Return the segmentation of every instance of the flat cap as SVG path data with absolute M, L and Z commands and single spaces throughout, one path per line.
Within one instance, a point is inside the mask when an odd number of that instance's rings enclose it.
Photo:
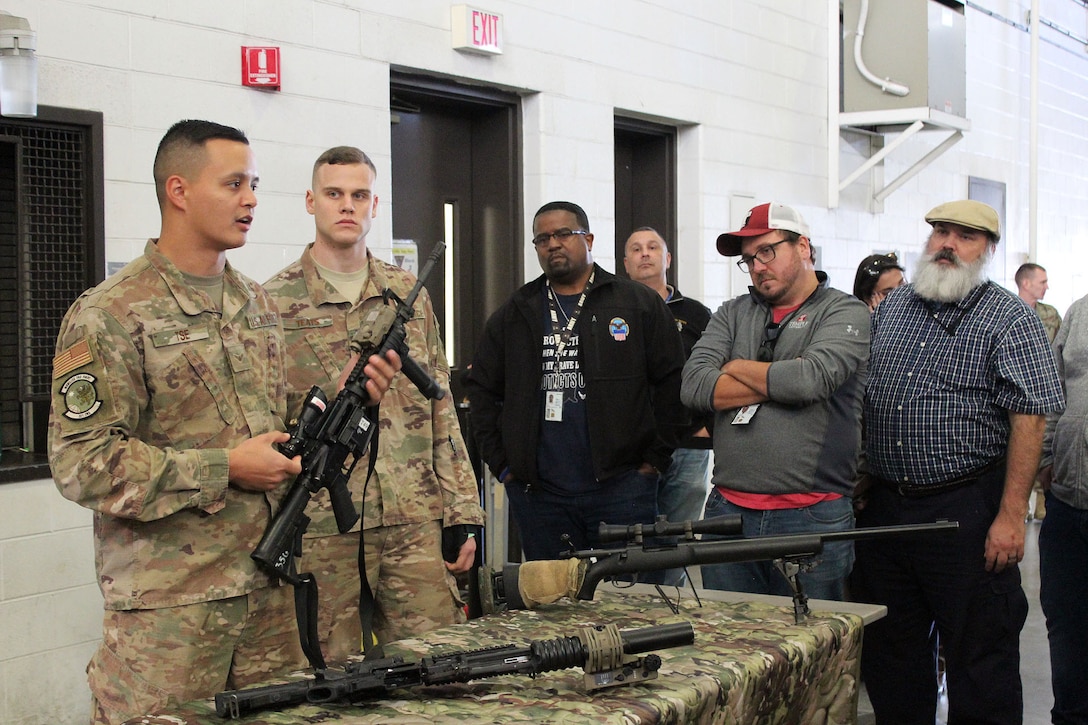
M 958 200 L 940 204 L 926 214 L 925 220 L 932 225 L 938 222 L 954 223 L 968 228 L 975 229 L 989 233 L 995 242 L 1000 240 L 999 218 L 997 212 L 990 206 L 984 203 L 973 200 Z

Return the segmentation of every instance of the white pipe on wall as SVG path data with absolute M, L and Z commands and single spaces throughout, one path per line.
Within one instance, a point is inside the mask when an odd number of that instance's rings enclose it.
M 1029 138 L 1029 184 L 1028 235 L 1028 261 L 1037 261 L 1038 245 L 1038 168 L 1039 164 L 1038 129 L 1039 81 L 1038 77 L 1040 16 L 1039 11 L 1039 0 L 1032 0 L 1030 15 L 1030 105 Z
M 869 0 L 861 0 L 853 51 L 854 61 L 858 70 L 865 79 L 877 86 L 884 92 L 900 96 L 905 96 L 909 94 L 909 87 L 886 78 L 882 79 L 871 72 L 867 67 L 862 57 L 862 43 L 867 22 Z

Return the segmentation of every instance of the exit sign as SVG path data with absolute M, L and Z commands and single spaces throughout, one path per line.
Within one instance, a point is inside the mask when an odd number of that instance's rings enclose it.
M 502 15 L 464 5 L 453 5 L 451 9 L 452 46 L 456 50 L 492 55 L 502 54 Z

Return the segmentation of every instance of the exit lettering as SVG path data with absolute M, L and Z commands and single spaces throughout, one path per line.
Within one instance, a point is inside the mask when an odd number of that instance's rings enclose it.
M 503 15 L 465 5 L 453 5 L 451 9 L 451 37 L 453 49 L 487 55 L 498 55 L 502 53 Z
M 500 44 L 499 37 L 499 16 L 477 10 L 472 10 L 472 42 L 474 46 L 482 48 L 487 47 L 498 48 Z

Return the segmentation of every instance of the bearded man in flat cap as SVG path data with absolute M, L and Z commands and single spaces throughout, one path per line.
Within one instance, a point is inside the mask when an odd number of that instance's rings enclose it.
M 857 542 L 852 591 L 857 600 L 887 605 L 888 616 L 867 628 L 861 669 L 878 722 L 933 724 L 936 710 L 938 646 L 945 660 L 949 722 L 1022 723 L 1023 696 L 1019 670 L 1019 636 L 1028 608 L 1017 563 L 1024 557 L 1025 515 L 1041 452 L 1046 414 L 1063 408 L 1064 399 L 1052 353 L 1039 317 L 1013 294 L 987 279 L 986 269 L 1000 238 L 998 214 L 978 201 L 954 201 L 937 206 L 924 217 L 933 229 L 910 283 L 891 292 L 873 314 L 869 381 L 865 399 L 868 460 L 873 479 L 869 501 L 858 517 L 858 527 L 956 520 L 960 527 L 952 533 Z

